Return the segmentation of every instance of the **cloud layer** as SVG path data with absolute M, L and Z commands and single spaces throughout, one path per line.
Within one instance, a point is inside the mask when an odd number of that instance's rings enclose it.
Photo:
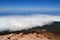
M 6 16 L 0 16 L 0 32 L 3 31 L 7 30 L 14 31 L 26 29 L 26 30 L 30 28 L 32 28 L 38 26 L 42 27 L 42 26 L 47 24 L 48 25 L 54 22 L 55 21 L 60 21 L 60 16 L 47 15 L 38 14 L 40 15 L 35 15 L 23 16 L 18 15 Z

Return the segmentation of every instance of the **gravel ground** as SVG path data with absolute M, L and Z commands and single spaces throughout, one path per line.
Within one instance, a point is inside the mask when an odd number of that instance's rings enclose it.
M 29 34 L 19 33 L 17 34 L 13 33 L 5 35 L 0 35 L 0 40 L 59 40 L 60 38 L 60 36 L 58 35 L 53 34 L 55 33 L 45 32 L 43 33 L 38 33 L 40 34 L 34 33 L 27 33 Z

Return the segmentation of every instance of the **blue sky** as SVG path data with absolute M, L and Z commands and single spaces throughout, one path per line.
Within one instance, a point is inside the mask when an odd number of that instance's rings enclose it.
M 0 15 L 7 15 L 7 14 L 9 15 L 12 14 L 10 15 L 17 14 L 15 15 L 20 14 L 24 14 L 22 15 L 29 14 L 54 14 L 59 15 L 60 13 L 60 0 L 0 0 Z

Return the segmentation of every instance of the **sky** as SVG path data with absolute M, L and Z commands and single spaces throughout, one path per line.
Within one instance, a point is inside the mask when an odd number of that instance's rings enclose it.
M 20 15 L 18 14 L 23 15 L 38 14 L 49 14 L 56 15 L 60 15 L 60 0 L 0 0 L 0 16 L 3 15 Z

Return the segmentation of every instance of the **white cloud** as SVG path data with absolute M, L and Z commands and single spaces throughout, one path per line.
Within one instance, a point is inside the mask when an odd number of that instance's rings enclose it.
M 35 15 L 25 16 L 14 15 L 10 16 L 0 16 L 0 31 L 8 30 L 12 31 L 16 31 L 19 30 L 32 28 L 37 26 L 41 26 L 42 27 L 44 25 L 49 24 L 55 21 L 60 21 L 60 16 L 47 15 L 37 14 L 39 15 Z

